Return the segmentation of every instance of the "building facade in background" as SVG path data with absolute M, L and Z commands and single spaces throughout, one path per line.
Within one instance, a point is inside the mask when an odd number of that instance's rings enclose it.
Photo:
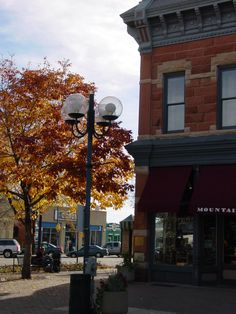
M 77 248 L 77 238 L 78 240 L 78 249 L 83 245 L 83 222 L 79 223 L 80 229 L 77 229 L 77 217 L 76 213 L 71 213 L 68 208 L 58 207 L 51 207 L 47 212 L 42 215 L 41 230 L 41 241 L 45 241 L 61 247 L 63 248 L 64 252 Z M 101 246 L 105 244 L 106 238 L 106 211 L 98 210 L 91 210 L 90 215 L 90 244 L 97 245 Z M 78 217 L 78 221 L 82 218 Z M 36 231 L 36 238 L 38 234 Z
M 236 93 L 236 9 L 234 1 L 192 0 L 188 1 L 172 0 L 143 0 L 135 7 L 121 15 L 128 28 L 128 33 L 138 42 L 141 59 L 139 125 L 139 139 L 127 146 L 127 150 L 135 157 L 136 171 L 136 202 L 134 228 L 134 258 L 138 266 L 136 279 L 145 280 L 155 280 L 196 284 L 209 283 L 219 283 L 236 280 Z
M 77 238 L 78 240 L 78 249 L 83 245 L 83 225 L 82 212 L 83 210 L 82 205 L 78 213 L 78 219 L 77 217 L 77 213 L 71 213 L 69 209 L 70 208 L 55 206 L 50 208 L 35 221 L 35 244 L 38 244 L 39 226 L 41 223 L 41 242 L 48 242 L 61 247 L 64 252 L 77 248 Z M 120 225 L 115 223 L 106 223 L 107 213 L 103 210 L 95 209 L 97 210 L 91 210 L 90 215 L 90 244 L 102 246 L 107 242 L 117 242 L 121 241 L 121 232 Z M 23 224 L 20 220 L 15 220 L 15 216 L 13 211 L 6 199 L 3 196 L 0 200 L 0 239 L 6 238 L 10 239 L 14 238 L 18 240 L 22 247 L 24 247 L 24 242 L 25 232 Z
M 127 254 L 128 253 L 130 257 L 133 256 L 133 228 L 134 216 L 132 215 L 130 215 L 120 222 L 121 232 L 121 251 L 123 254 Z
M 1 196 L 0 197 L 0 238 L 13 238 L 14 228 L 14 213 L 8 202 L 5 197 Z
M 106 242 L 116 242 L 121 241 L 121 229 L 119 224 L 115 223 L 107 223 L 106 226 Z

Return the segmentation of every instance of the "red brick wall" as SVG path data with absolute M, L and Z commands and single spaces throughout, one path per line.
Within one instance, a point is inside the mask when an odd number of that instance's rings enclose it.
M 166 46 L 154 49 L 151 53 L 141 55 L 141 62 L 140 99 L 139 135 L 154 135 L 160 133 L 162 128 L 163 96 L 162 74 L 166 71 L 170 73 L 186 70 L 186 74 L 185 97 L 185 126 L 191 132 L 209 131 L 210 127 L 216 125 L 216 106 L 217 84 L 216 86 L 217 65 L 226 64 L 236 64 L 236 35 L 230 35 Z M 187 70 L 184 65 L 188 65 Z

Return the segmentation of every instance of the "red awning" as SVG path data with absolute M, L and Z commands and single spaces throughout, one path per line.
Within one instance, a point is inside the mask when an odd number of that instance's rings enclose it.
M 185 188 L 192 170 L 192 166 L 185 166 L 183 167 L 170 167 L 154 168 L 150 168 L 150 173 L 145 186 L 138 205 L 138 210 L 141 211 L 166 212 L 176 212 L 179 210 L 181 201 L 184 193 Z
M 195 213 L 197 212 L 210 213 L 215 213 L 236 214 L 236 165 L 218 165 L 216 166 L 201 166 L 199 172 L 199 176 L 196 183 L 194 187 L 193 194 L 190 203 L 190 210 Z

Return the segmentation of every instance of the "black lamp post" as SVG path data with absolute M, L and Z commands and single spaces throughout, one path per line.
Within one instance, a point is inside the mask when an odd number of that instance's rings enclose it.
M 113 121 L 119 117 L 123 109 L 120 101 L 115 97 L 110 96 L 103 98 L 97 106 L 98 111 L 98 115 L 95 116 L 95 111 L 94 94 L 90 93 L 89 100 L 80 94 L 72 94 L 67 97 L 62 108 L 62 114 L 66 123 L 70 124 L 72 128 L 72 132 L 75 137 L 81 138 L 87 135 L 87 151 L 86 174 L 86 199 L 84 213 L 84 223 L 83 227 L 84 235 L 84 247 L 83 270 L 83 274 L 86 275 L 86 265 L 89 255 L 90 233 L 90 205 L 91 199 L 92 177 L 92 145 L 93 135 L 97 138 L 102 138 L 108 131 Z M 87 114 L 87 123 L 85 129 L 80 124 L 80 120 Z M 96 130 L 95 125 L 96 124 L 100 126 L 99 131 Z

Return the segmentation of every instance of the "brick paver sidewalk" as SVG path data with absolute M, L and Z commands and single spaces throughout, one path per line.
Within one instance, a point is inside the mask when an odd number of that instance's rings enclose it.
M 48 274 L 36 274 L 32 276 L 32 280 L 15 280 L 6 282 L 2 281 L 0 283 L 0 314 L 29 314 L 33 313 L 35 314 L 54 313 L 52 309 L 57 307 L 68 306 L 70 276 L 67 274 Z M 56 311 L 57 314 L 60 312 Z
M 236 314 L 236 289 L 227 287 L 198 287 L 183 285 L 169 285 L 154 283 L 131 283 L 128 288 L 129 292 L 129 314 Z M 31 280 L 25 280 L 17 279 L 9 281 L 5 281 L 0 274 L 0 314 L 68 314 L 69 293 L 70 273 L 66 272 L 62 272 L 58 274 L 50 274 L 44 273 L 34 274 Z M 108 274 L 99 274 L 104 277 Z

